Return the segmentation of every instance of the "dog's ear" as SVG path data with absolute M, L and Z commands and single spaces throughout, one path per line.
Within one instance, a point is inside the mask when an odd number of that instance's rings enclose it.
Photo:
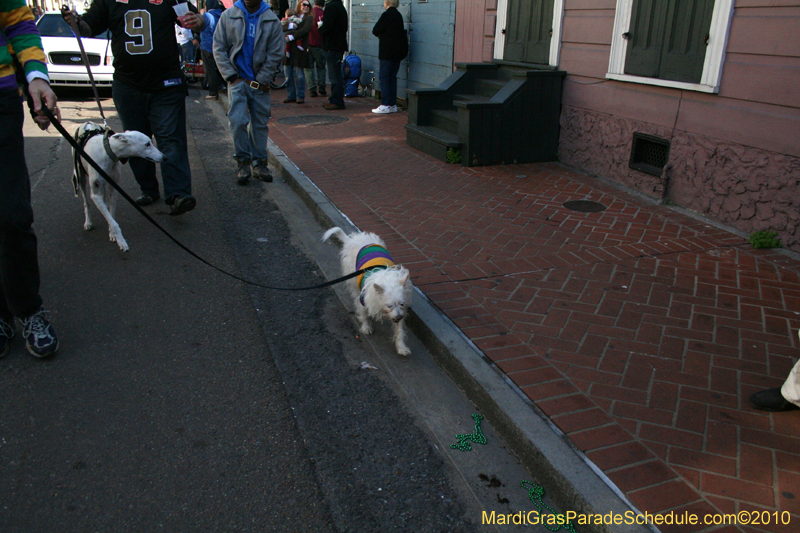
M 123 143 L 127 143 L 129 139 L 128 140 L 128 136 L 124 133 L 113 134 L 112 138 L 119 142 Z
M 411 274 L 407 271 L 406 271 L 404 276 L 403 277 L 400 281 L 401 286 L 402 285 L 405 285 L 409 278 L 409 274 Z
M 379 294 L 383 294 L 384 293 L 384 289 L 379 285 L 378 284 L 374 284 L 373 287 L 375 291 Z

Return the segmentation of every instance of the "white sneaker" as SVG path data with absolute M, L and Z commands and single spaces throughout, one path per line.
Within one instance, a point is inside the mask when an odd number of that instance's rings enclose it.
M 398 108 L 397 105 L 392 105 L 394 106 L 390 106 L 390 111 L 391 113 L 395 113 L 398 112 Z
M 391 107 L 391 106 L 380 105 L 378 108 L 372 109 L 372 112 L 378 114 L 387 114 L 392 112 Z

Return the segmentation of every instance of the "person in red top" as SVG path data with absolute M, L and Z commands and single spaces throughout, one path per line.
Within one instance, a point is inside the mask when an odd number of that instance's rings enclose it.
M 318 30 L 319 23 L 322 19 L 323 13 L 323 8 L 325 0 L 314 0 L 313 15 L 314 13 L 314 24 L 308 38 L 310 67 L 303 69 L 311 97 L 323 96 L 327 95 L 325 87 L 326 83 L 326 63 L 324 54 L 322 50 L 322 38 Z M 311 0 L 303 0 L 303 3 L 311 2 Z

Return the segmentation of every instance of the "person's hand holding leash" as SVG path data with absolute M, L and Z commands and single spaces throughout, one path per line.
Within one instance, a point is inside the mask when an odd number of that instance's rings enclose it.
M 36 78 L 28 84 L 28 90 L 33 102 L 33 111 L 35 114 L 34 120 L 41 130 L 46 130 L 50 124 L 50 120 L 45 116 L 42 107 L 42 101 L 60 122 L 61 120 L 60 110 L 57 106 L 57 97 L 50 86 L 48 82 L 41 78 Z
M 63 5 L 61 8 L 62 19 L 74 29 L 77 28 L 81 36 L 91 36 L 91 28 L 84 22 L 80 18 L 76 11 L 71 9 L 68 5 Z
M 68 5 L 62 5 L 61 10 L 62 17 L 71 27 L 73 23 L 78 22 L 78 16 L 76 11 L 71 9 Z

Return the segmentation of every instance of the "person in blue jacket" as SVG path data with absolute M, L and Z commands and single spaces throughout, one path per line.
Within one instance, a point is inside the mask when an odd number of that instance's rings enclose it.
M 226 7 L 218 0 L 206 0 L 206 11 L 203 15 L 206 24 L 200 34 L 200 42 L 201 58 L 203 62 L 204 70 L 209 93 L 204 98 L 207 100 L 217 100 L 219 91 L 222 81 L 218 72 L 213 51 L 213 38 L 217 23 Z
M 273 178 L 268 168 L 268 122 L 271 115 L 270 82 L 284 55 L 285 41 L 280 22 L 267 3 L 260 0 L 238 0 L 233 7 L 225 11 L 219 21 L 214 37 L 214 49 L 215 59 L 221 74 L 228 84 L 229 107 L 228 114 L 229 124 L 234 146 L 234 158 L 238 165 L 237 180 L 238 185 L 246 185 L 251 175 L 262 182 L 272 182 Z

